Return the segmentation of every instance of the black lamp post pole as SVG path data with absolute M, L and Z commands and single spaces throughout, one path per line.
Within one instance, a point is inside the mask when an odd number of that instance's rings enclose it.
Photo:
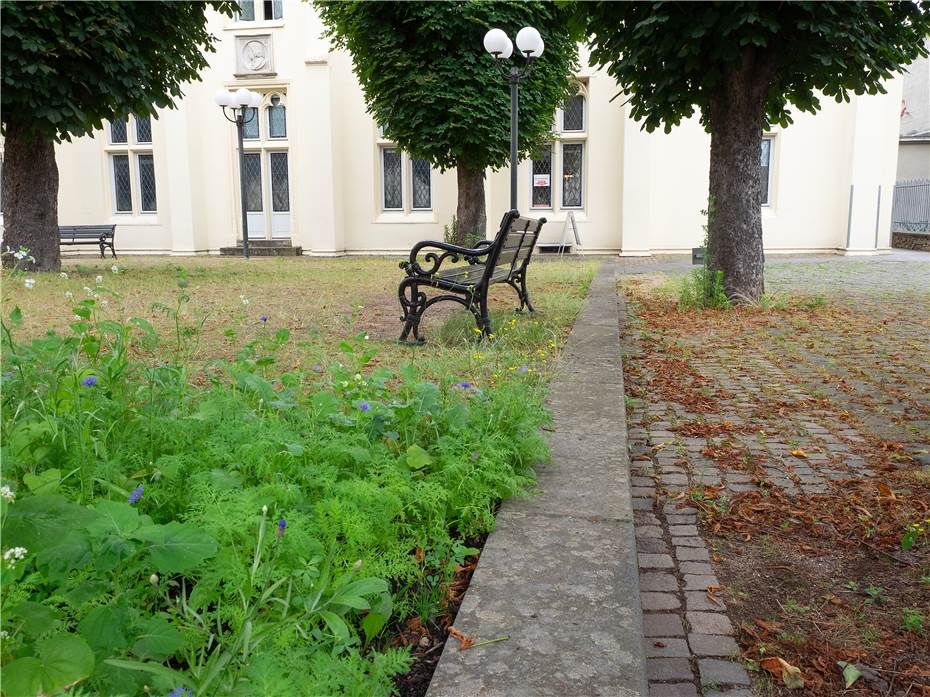
M 518 186 L 518 168 L 519 122 L 519 82 L 530 75 L 535 57 L 526 54 L 526 63 L 522 71 L 516 66 L 511 66 L 508 71 L 500 54 L 495 53 L 496 64 L 509 83 L 510 87 L 510 104 L 511 112 L 510 135 L 510 161 L 511 165 L 510 180 L 510 210 L 517 210 Z
M 236 125 L 238 142 L 240 183 L 240 196 L 243 242 L 243 255 L 246 260 L 250 258 L 248 231 L 246 183 L 243 137 L 244 133 L 244 125 L 256 117 L 257 109 L 249 115 L 249 107 L 245 105 L 238 108 L 231 106 L 232 119 L 226 111 L 226 106 L 222 107 L 224 116 L 227 120 Z
M 240 185 L 240 195 L 243 243 L 243 254 L 245 259 L 250 259 L 248 228 L 246 192 L 246 179 L 244 163 L 243 133 L 247 106 L 240 107 L 239 114 L 236 118 L 236 122 L 238 139 L 239 161 Z
M 511 117 L 510 134 L 511 138 L 510 149 L 511 168 L 510 197 L 510 210 L 517 210 L 518 166 L 518 119 L 519 99 L 518 94 L 520 75 L 517 66 L 512 66 L 509 77 L 510 85 L 510 99 Z

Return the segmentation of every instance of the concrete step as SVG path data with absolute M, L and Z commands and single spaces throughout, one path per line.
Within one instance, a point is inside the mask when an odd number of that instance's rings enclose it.
M 292 245 L 290 240 L 250 240 L 249 245 L 250 256 L 298 256 L 302 255 L 302 247 Z M 240 241 L 235 247 L 222 247 L 220 250 L 220 256 L 243 256 L 243 246 Z
M 455 639 L 447 641 L 427 695 L 433 697 L 639 697 L 646 694 L 645 660 L 630 485 L 616 287 L 616 262 L 603 263 L 565 347 L 558 377 L 551 383 L 549 404 L 555 427 L 550 439 L 552 463 L 538 469 L 538 495 L 504 502 L 497 518 L 497 527 L 489 537 L 453 626 L 480 642 L 506 637 L 510 638 L 461 652 Z

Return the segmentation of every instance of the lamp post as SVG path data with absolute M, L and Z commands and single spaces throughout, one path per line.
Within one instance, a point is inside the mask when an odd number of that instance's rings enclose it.
M 240 194 L 243 240 L 243 252 L 245 260 L 250 258 L 249 249 L 245 175 L 244 166 L 243 132 L 244 125 L 256 117 L 258 108 L 261 103 L 261 95 L 241 87 L 234 93 L 224 89 L 219 90 L 215 96 L 215 102 L 221 107 L 225 118 L 236 125 L 237 129 L 239 154 Z M 250 108 L 257 110 L 250 112 Z M 232 116 L 227 111 L 228 107 Z
M 538 31 L 532 27 L 524 27 L 516 34 L 516 44 L 519 51 L 525 58 L 525 64 L 522 70 L 513 64 L 508 71 L 504 61 L 510 58 L 513 52 L 513 44 L 505 32 L 498 28 L 488 30 L 483 41 L 485 50 L 494 56 L 497 66 L 508 80 L 510 87 L 511 109 L 510 155 L 511 165 L 511 192 L 510 209 L 517 210 L 518 128 L 518 94 L 519 82 L 529 76 L 532 70 L 533 62 L 544 52 L 544 43 Z

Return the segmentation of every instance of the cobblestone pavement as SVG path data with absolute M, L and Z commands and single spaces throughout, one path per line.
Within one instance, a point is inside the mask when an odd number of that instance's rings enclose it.
M 640 260 L 621 262 L 620 279 L 629 300 L 623 344 L 635 517 L 650 697 L 749 697 L 750 677 L 738 658 L 739 651 L 715 570 L 715 554 L 699 531 L 697 509 L 688 504 L 704 490 L 724 495 L 775 487 L 791 495 L 827 493 L 831 481 L 874 477 L 868 447 L 879 439 L 894 439 L 926 465 L 930 440 L 930 255 L 895 255 L 892 259 L 782 259 L 767 266 L 767 288 L 777 300 L 796 293 L 806 297 L 800 312 L 767 313 L 733 324 L 697 319 L 694 326 L 682 326 L 650 312 L 638 300 L 645 276 L 657 269 L 673 275 L 687 267 L 679 262 L 649 265 Z

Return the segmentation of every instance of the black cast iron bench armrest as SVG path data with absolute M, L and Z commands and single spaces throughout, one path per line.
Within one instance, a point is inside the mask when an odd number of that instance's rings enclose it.
M 435 241 L 421 241 L 412 248 L 409 260 L 401 262 L 400 266 L 408 272 L 398 286 L 398 298 L 403 314 L 400 320 L 404 323 L 400 338 L 402 343 L 422 343 L 423 339 L 419 331 L 420 320 L 427 309 L 438 302 L 454 301 L 474 314 L 478 331 L 483 337 L 492 334 L 488 302 L 488 288 L 494 284 L 505 283 L 516 291 L 520 303 L 519 312 L 525 308 L 533 313 L 526 282 L 526 271 L 546 218 L 536 220 L 522 217 L 516 209 L 505 214 L 494 240 L 481 240 L 472 248 Z M 440 271 L 440 267 L 447 258 L 453 263 L 464 259 L 469 265 L 456 266 Z M 430 267 L 424 269 L 417 258 L 425 250 L 422 263 Z
M 489 254 L 492 248 L 490 241 L 481 247 L 469 248 L 438 241 L 423 241 L 416 244 L 411 250 L 409 260 L 400 262 L 400 267 L 410 275 L 429 277 L 435 275 L 444 261 L 448 258 L 453 264 L 463 258 L 472 264 L 476 263 L 480 257 Z M 428 251 L 423 256 L 423 260 L 432 266 L 424 269 L 416 259 L 424 249 L 433 249 L 438 251 Z

